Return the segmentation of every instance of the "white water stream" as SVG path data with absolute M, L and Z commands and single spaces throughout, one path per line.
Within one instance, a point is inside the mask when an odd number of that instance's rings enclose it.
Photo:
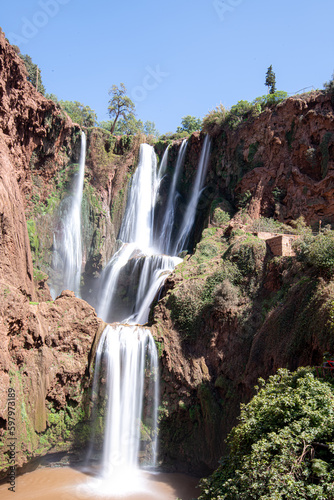
M 81 136 L 81 147 L 78 172 L 75 178 L 72 196 L 68 199 L 69 205 L 65 216 L 60 222 L 60 229 L 54 234 L 53 245 L 53 268 L 57 273 L 57 279 L 49 289 L 54 300 L 63 290 L 68 289 L 74 291 L 76 296 L 80 297 L 80 285 L 82 265 L 81 216 L 81 207 L 83 191 L 86 150 L 86 136 L 82 131 Z

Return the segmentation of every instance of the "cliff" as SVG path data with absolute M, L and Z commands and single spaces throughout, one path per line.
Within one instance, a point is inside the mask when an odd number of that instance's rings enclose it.
M 193 255 L 184 261 L 167 280 L 164 297 L 154 307 L 151 317 L 153 334 L 157 340 L 161 357 L 161 403 L 163 418 L 160 425 L 161 460 L 173 470 L 191 471 L 195 474 L 205 475 L 217 466 L 219 458 L 226 452 L 225 441 L 228 433 L 237 422 L 241 402 L 248 402 L 254 394 L 254 388 L 259 377 L 267 378 L 283 367 L 293 370 L 300 366 L 321 366 L 324 353 L 334 351 L 333 326 L 334 284 L 332 277 L 294 257 L 274 257 L 265 242 L 253 234 L 252 221 L 246 217 L 246 222 L 234 221 L 206 229 Z M 331 234 L 331 244 L 333 249 L 334 240 Z
M 266 377 L 282 366 L 293 369 L 300 365 L 321 363 L 323 352 L 332 350 L 333 284 L 330 278 L 290 257 L 274 258 L 264 242 L 253 235 L 252 222 L 260 216 L 273 217 L 286 223 L 303 215 L 312 224 L 333 222 L 333 101 L 331 95 L 319 92 L 292 98 L 244 122 L 234 130 L 224 127 L 213 137 L 207 185 L 201 197 L 190 248 L 197 247 L 167 280 L 162 299 L 153 306 L 150 323 L 159 348 L 161 365 L 161 459 L 171 468 L 205 474 L 213 469 L 224 450 L 224 439 L 239 415 L 240 401 L 249 401 L 258 376 Z M 24 63 L 0 33 L 0 271 L 1 320 L 0 329 L 0 432 L 3 437 L 7 424 L 6 389 L 10 383 L 16 390 L 18 412 L 17 431 L 21 438 L 17 459 L 18 466 L 52 450 L 68 450 L 87 443 L 92 360 L 97 339 L 104 325 L 90 305 L 66 291 L 54 302 L 50 300 L 45 273 L 51 276 L 52 235 L 71 187 L 79 156 L 81 131 L 56 104 L 40 95 L 26 79 Z M 142 137 L 116 138 L 96 127 L 85 130 L 88 145 L 83 203 L 84 231 L 84 297 L 94 304 L 94 281 L 113 252 L 127 197 L 127 183 L 134 169 Z M 190 137 L 180 185 L 179 211 L 185 210 L 204 135 L 196 133 Z M 158 210 L 158 225 L 180 142 L 171 143 L 168 166 Z M 233 215 L 242 205 L 245 209 L 229 223 L 219 219 L 215 210 L 217 206 Z M 6 468 L 9 456 L 3 452 L 1 467 Z M 167 143 L 162 143 L 155 147 L 160 157 Z M 201 234 L 210 221 L 214 223 Z
M 46 281 L 51 271 L 52 235 L 62 209 L 62 203 L 70 191 L 74 173 L 79 159 L 81 130 L 54 102 L 43 97 L 27 80 L 24 63 L 0 32 L 0 319 L 0 436 L 2 443 L 0 462 L 1 476 L 8 467 L 9 457 L 4 438 L 8 427 L 7 388 L 14 387 L 16 396 L 15 430 L 17 439 L 16 462 L 18 467 L 50 451 L 68 450 L 86 445 L 89 434 L 88 424 L 90 404 L 89 387 L 96 342 L 105 325 L 97 316 L 93 308 L 67 290 L 53 303 Z M 87 129 L 88 153 L 83 205 L 85 221 L 84 237 L 87 284 L 89 290 L 93 273 L 101 269 L 104 261 L 111 255 L 126 200 L 125 191 L 129 173 L 134 167 L 141 137 L 134 140 L 115 139 L 101 129 Z
M 331 92 L 317 91 L 291 97 L 277 105 L 263 111 L 258 117 L 245 119 L 234 131 L 225 126 L 213 140 L 210 175 L 212 188 L 215 193 L 237 205 L 247 192 L 250 201 L 248 212 L 255 219 L 261 216 L 274 217 L 281 221 L 288 222 L 302 215 L 309 224 L 316 224 L 320 219 L 326 223 L 333 223 L 334 155 L 334 100 Z

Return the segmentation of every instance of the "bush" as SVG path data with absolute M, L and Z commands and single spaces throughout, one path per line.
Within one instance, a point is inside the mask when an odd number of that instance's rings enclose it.
M 237 104 L 232 106 L 230 110 L 226 110 L 224 106 L 221 104 L 211 111 L 203 118 L 203 131 L 214 137 L 220 134 L 224 125 L 227 125 L 233 129 L 237 128 L 241 123 L 250 118 L 257 116 L 266 108 L 276 105 L 284 100 L 289 96 L 285 91 L 276 91 L 275 93 L 259 97 L 251 102 L 244 100 L 239 101 Z
M 189 137 L 189 133 L 187 131 L 183 131 L 181 132 L 174 133 L 172 132 L 168 132 L 164 134 L 159 137 L 159 141 L 169 141 L 171 142 L 178 139 L 182 139 L 187 138 Z
M 235 105 L 231 107 L 231 109 L 228 114 L 226 121 L 230 127 L 230 128 L 235 129 L 241 123 L 245 120 L 250 117 L 255 116 L 261 112 L 261 108 L 256 105 L 255 106 L 251 103 L 247 101 L 242 100 Z
M 225 211 L 223 210 L 219 207 L 217 207 L 214 211 L 212 221 L 213 224 L 218 226 L 227 225 L 231 218 L 229 214 Z
M 326 91 L 333 92 L 334 92 L 334 72 L 330 81 L 324 83 L 324 87 Z
M 302 238 L 296 241 L 293 245 L 293 247 L 296 253 L 298 260 L 314 267 L 319 272 L 329 277 L 334 273 L 334 231 L 327 231 L 324 233 L 320 233 L 314 237 L 312 234 L 307 234 Z
M 212 110 L 204 117 L 202 126 L 204 132 L 214 137 L 215 136 L 219 135 L 225 122 L 227 114 L 227 111 L 224 106 L 221 104 Z
M 275 233 L 286 233 L 293 234 L 297 232 L 296 230 L 291 227 L 272 218 L 259 217 L 261 218 L 255 220 L 252 225 L 252 230 L 255 232 L 261 231 Z
M 260 378 L 258 392 L 248 404 L 241 406 L 240 424 L 233 429 L 227 439 L 231 455 L 222 458 L 220 467 L 207 479 L 200 480 L 202 492 L 198 500 L 216 500 L 287 499 L 291 500 L 310 499 L 334 499 L 334 413 L 333 409 L 334 383 L 315 378 L 310 368 L 300 368 L 294 374 L 283 368 L 266 382 Z
M 259 105 L 262 111 L 266 108 L 269 107 L 274 106 L 278 104 L 284 100 L 288 98 L 288 96 L 287 92 L 283 91 L 276 91 L 275 93 L 261 96 L 257 98 L 253 101 L 253 105 Z
M 242 275 L 249 278 L 253 278 L 260 275 L 262 271 L 263 262 L 266 252 L 266 244 L 264 240 L 262 240 L 255 236 L 247 234 L 239 239 L 229 247 L 224 256 L 236 264 Z

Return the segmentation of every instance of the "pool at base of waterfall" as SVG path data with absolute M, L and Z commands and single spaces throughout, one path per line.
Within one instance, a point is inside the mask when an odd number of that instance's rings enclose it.
M 86 474 L 80 470 L 67 467 L 59 468 L 42 468 L 35 471 L 16 477 L 15 494 L 15 500 L 91 500 L 95 499 L 108 500 L 114 500 L 122 498 L 122 500 L 175 500 L 179 498 L 183 500 L 191 500 L 199 496 L 198 479 L 178 473 L 171 473 L 149 472 L 142 470 L 134 470 L 133 473 L 128 471 L 126 475 L 119 474 L 114 478 L 103 479 Z M 2 500 L 14 499 L 12 491 L 8 491 L 9 484 L 5 483 L 0 486 L 0 496 Z

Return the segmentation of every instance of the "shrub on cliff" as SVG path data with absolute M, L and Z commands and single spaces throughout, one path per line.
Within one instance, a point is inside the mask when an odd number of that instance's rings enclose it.
M 200 484 L 202 491 L 199 500 L 216 500 L 287 499 L 291 500 L 310 499 L 327 499 L 334 498 L 334 382 L 315 378 L 310 368 L 300 368 L 294 374 L 283 368 L 266 382 L 260 378 L 258 392 L 247 405 L 242 405 L 240 423 L 230 433 L 227 440 L 230 450 L 230 456 L 222 458 L 220 467 L 208 478 L 202 480 Z
M 202 125 L 204 132 L 210 134 L 208 135 L 214 136 L 218 135 L 221 131 L 226 119 L 227 113 L 228 113 L 224 106 L 221 104 L 212 110 L 204 117 Z
M 298 259 L 308 265 L 313 267 L 320 273 L 329 278 L 334 272 L 334 231 L 329 230 L 325 232 L 317 234 L 318 235 L 307 234 L 302 238 L 297 240 L 293 245 L 295 251 Z
M 334 72 L 330 81 L 324 83 L 324 86 L 325 90 L 332 92 L 334 92 Z
M 262 96 L 255 99 L 254 101 L 250 102 L 243 100 L 239 101 L 236 105 L 232 106 L 230 110 L 225 109 L 223 105 L 221 104 L 207 114 L 203 120 L 203 131 L 212 136 L 219 136 L 225 124 L 232 129 L 236 129 L 239 125 L 249 119 L 257 116 L 267 108 L 277 105 L 288 97 L 287 93 L 283 91 L 276 91 L 275 93 Z

